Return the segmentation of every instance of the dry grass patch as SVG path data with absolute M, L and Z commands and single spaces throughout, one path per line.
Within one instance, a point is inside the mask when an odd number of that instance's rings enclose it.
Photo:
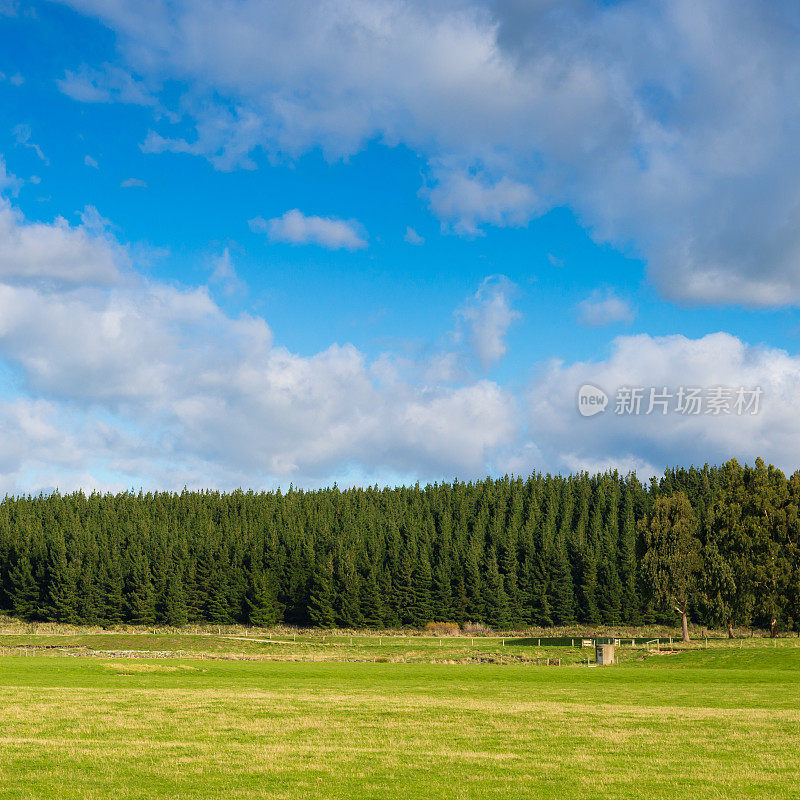
M 184 664 L 172 664 L 164 663 L 156 664 L 144 663 L 132 660 L 123 661 L 105 662 L 101 665 L 105 669 L 113 671 L 118 673 L 122 672 L 130 674 L 139 673 L 151 673 L 155 674 L 159 673 L 164 674 L 186 672 L 197 672 L 199 668 Z

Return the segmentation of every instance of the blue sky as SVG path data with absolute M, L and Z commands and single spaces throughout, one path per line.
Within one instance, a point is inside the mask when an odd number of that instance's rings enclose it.
M 643 479 L 669 465 L 762 456 L 793 472 L 800 435 L 793 404 L 800 381 L 798 113 L 798 12 L 791 3 L 714 0 L 688 3 L 496 2 L 397 3 L 127 2 L 28 3 L 0 2 L 0 419 L 6 453 L 0 457 L 0 489 L 248 486 L 436 480 L 538 470 L 635 469 Z M 574 407 L 577 390 L 586 381 L 613 395 L 621 385 L 763 387 L 763 406 L 752 418 L 699 416 L 581 418 Z

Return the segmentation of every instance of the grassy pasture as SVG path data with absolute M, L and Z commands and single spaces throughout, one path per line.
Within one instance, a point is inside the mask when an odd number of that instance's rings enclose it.
M 279 635 L 267 639 L 267 634 L 231 635 L 158 634 L 152 635 L 121 633 L 84 634 L 73 633 L 41 636 L 21 635 L 0 635 L 0 655 L 105 655 L 112 657 L 123 655 L 140 656 L 150 652 L 160 657 L 191 657 L 207 659 L 271 660 L 278 661 L 387 662 L 398 663 L 531 664 L 561 661 L 562 665 L 584 663 L 594 652 L 588 648 L 530 646 L 512 638 L 494 637 L 478 637 L 441 638 L 414 636 L 336 636 L 301 636 L 295 640 Z M 621 653 L 623 658 L 635 651 Z
M 386 798 L 558 798 L 591 796 L 605 798 L 797 798 L 800 754 L 800 649 L 790 640 L 777 647 L 758 641 L 657 656 L 626 648 L 619 666 L 588 669 L 576 662 L 589 651 L 574 648 L 575 663 L 551 668 L 513 661 L 513 652 L 538 649 L 494 642 L 355 642 L 278 644 L 214 636 L 183 637 L 109 634 L 105 636 L 1 637 L 5 653 L 24 653 L 25 645 L 49 639 L 46 655 L 0 657 L 0 798 Z M 170 653 L 172 657 L 124 657 L 129 650 Z M 570 648 L 538 648 L 540 657 L 564 655 Z M 504 662 L 478 661 L 503 650 Z M 90 651 L 106 653 L 92 658 L 69 656 Z

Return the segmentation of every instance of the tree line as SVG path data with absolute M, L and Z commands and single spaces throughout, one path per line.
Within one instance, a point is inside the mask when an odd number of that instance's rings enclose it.
M 800 630 L 800 471 L 789 477 L 759 460 L 751 467 L 730 461 L 719 467 L 670 469 L 648 484 L 616 472 L 562 476 L 543 475 L 393 488 L 365 488 L 226 493 L 202 491 L 6 497 L 0 504 L 0 608 L 22 619 L 108 625 L 123 623 L 182 625 L 193 622 L 368 627 L 421 626 L 430 621 L 481 622 L 498 629 L 527 625 L 675 623 L 677 614 L 704 626 L 752 626 Z

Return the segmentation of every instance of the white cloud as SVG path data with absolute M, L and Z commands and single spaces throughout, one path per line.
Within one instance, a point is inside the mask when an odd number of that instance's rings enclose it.
M 404 241 L 409 244 L 417 246 L 423 244 L 425 240 L 416 230 L 409 226 L 407 226 L 406 231 L 404 237 Z
M 180 137 L 165 136 L 150 130 L 141 146 L 144 153 L 184 153 L 206 157 L 219 171 L 230 171 L 236 169 L 255 169 L 257 164 L 250 154 L 263 143 L 268 135 L 263 120 L 253 111 L 241 107 L 229 108 L 203 102 L 198 109 L 191 109 L 192 116 L 196 121 L 197 135 L 194 141 L 188 141 Z
M 616 323 L 631 323 L 636 316 L 636 312 L 627 301 L 619 297 L 612 291 L 595 290 L 590 296 L 579 303 L 577 307 L 580 323 L 590 327 L 600 327 Z
M 20 73 L 16 73 L 9 76 L 2 72 L 0 72 L 0 82 L 7 80 L 10 84 L 16 87 L 20 86 L 24 84 L 24 77 Z M 0 16 L 3 16 L 2 4 L 0 4 Z
M 800 37 L 796 2 L 777 0 L 766 7 L 762 0 L 655 0 L 649 3 L 592 3 L 587 0 L 408 2 L 381 0 L 215 3 L 210 0 L 154 0 L 143 6 L 130 0 L 74 0 L 73 7 L 98 17 L 117 33 L 123 67 L 103 67 L 103 80 L 89 69 L 67 76 L 61 88 L 82 99 L 126 98 L 127 74 L 141 74 L 148 87 L 178 80 L 189 87 L 173 109 L 195 123 L 196 135 L 161 127 L 146 140 L 148 150 L 179 150 L 205 156 L 222 169 L 256 166 L 259 149 L 271 157 L 292 156 L 320 147 L 330 159 L 354 154 L 370 140 L 405 144 L 429 160 L 429 203 L 448 227 L 473 236 L 484 225 L 521 225 L 549 208 L 569 204 L 596 239 L 616 243 L 647 256 L 651 277 L 666 296 L 682 301 L 775 305 L 800 303 L 800 158 L 800 113 L 794 100 L 800 92 Z M 116 94 L 103 87 L 103 81 L 117 85 Z M 143 102 L 131 89 L 128 102 Z
M 39 159 L 46 164 L 50 164 L 48 160 L 39 146 L 39 145 L 31 141 L 32 131 L 29 125 L 24 124 L 16 125 L 13 131 L 17 143 L 27 148 L 32 149 Z
M 100 167 L 98 163 L 97 160 L 89 155 L 84 156 L 84 162 L 85 166 L 96 169 Z
M 2 214 L 0 277 L 0 361 L 24 395 L 9 403 L 0 402 L 0 433 L 7 431 L 0 467 L 0 491 L 47 487 L 194 486 L 273 485 L 275 481 L 316 484 L 354 473 L 372 481 L 398 475 L 431 478 L 445 474 L 484 475 L 497 448 L 510 446 L 518 432 L 519 416 L 513 396 L 488 380 L 420 382 L 426 363 L 392 364 L 391 354 L 372 361 L 351 345 L 333 345 L 312 356 L 302 356 L 275 345 L 265 320 L 247 315 L 229 317 L 204 288 L 186 289 L 147 280 L 133 270 L 114 268 L 115 257 L 127 265 L 126 250 L 108 240 L 108 223 L 93 208 L 85 211 L 81 225 L 29 223 L 6 204 Z M 216 267 L 220 280 L 231 276 L 230 254 L 224 252 Z M 75 280 L 81 269 L 86 283 Z
M 244 285 L 237 273 L 232 261 L 229 248 L 225 247 L 221 255 L 212 260 L 211 273 L 209 283 L 222 288 L 223 292 L 228 295 L 232 294 L 244 288 Z
M 147 280 L 126 266 L 127 250 L 108 240 L 108 222 L 88 208 L 79 226 L 27 222 L 6 203 L 0 216 L 0 322 L 0 362 L 22 396 L 0 402 L 0 491 L 22 491 L 50 486 L 91 488 L 211 486 L 272 486 L 277 482 L 316 485 L 344 477 L 367 481 L 474 477 L 503 470 L 636 468 L 644 478 L 668 465 L 763 457 L 786 469 L 795 469 L 800 428 L 794 400 L 800 393 L 800 358 L 776 349 L 753 347 L 724 332 L 700 338 L 633 336 L 618 337 L 605 361 L 548 364 L 521 399 L 490 380 L 475 380 L 460 368 L 456 350 L 415 359 L 387 353 L 373 360 L 351 345 L 333 345 L 314 355 L 299 355 L 275 344 L 268 323 L 259 317 L 226 315 L 205 288 L 186 289 Z M 719 386 L 762 387 L 761 411 L 756 416 L 615 415 L 612 398 L 620 387 Z M 460 335 L 487 365 L 503 355 L 507 330 L 518 316 L 511 303 L 513 286 L 504 278 L 489 278 L 457 314 Z M 604 413 L 585 420 L 576 411 L 576 391 L 588 382 L 610 393 L 613 405 Z M 86 282 L 74 279 L 83 269 Z
M 510 326 L 522 316 L 511 305 L 511 298 L 515 288 L 514 284 L 504 276 L 491 276 L 485 280 L 472 298 L 456 312 L 459 323 L 456 333 L 458 339 L 465 336 L 472 350 L 485 370 L 505 355 L 507 348 L 505 338 Z
M 282 216 L 267 220 L 259 216 L 249 221 L 250 228 L 255 232 L 266 233 L 271 241 L 288 243 L 296 245 L 313 244 L 330 249 L 344 249 L 353 250 L 365 248 L 368 244 L 361 233 L 359 224 L 352 220 L 343 220 L 330 217 L 306 216 L 297 209 L 286 211 Z
M 505 176 L 493 181 L 483 176 L 469 175 L 459 171 L 439 171 L 438 181 L 427 193 L 431 207 L 436 215 L 460 233 L 474 235 L 480 232 L 480 226 L 487 223 L 499 226 L 523 226 L 537 213 L 540 206 L 532 187 Z
M 146 188 L 148 184 L 144 180 L 137 178 L 129 178 L 122 181 L 120 185 L 123 188 Z
M 111 285 L 119 280 L 118 262 L 125 260 L 124 252 L 87 217 L 82 225 L 74 227 L 61 217 L 51 224 L 27 221 L 0 196 L 0 280 L 7 282 L 26 282 L 40 280 L 69 285 L 82 284 Z
M 76 71 L 67 71 L 64 77 L 57 82 L 59 89 L 65 94 L 75 100 L 90 103 L 100 103 L 121 102 L 129 104 L 147 106 L 156 106 L 157 102 L 148 86 L 125 70 L 106 63 L 101 69 L 92 69 L 85 65 Z
M 22 184 L 21 180 L 11 173 L 8 172 L 6 166 L 5 161 L 0 155 L 0 193 L 4 192 L 14 195 L 17 193 Z
M 774 348 L 753 347 L 726 333 L 716 333 L 692 340 L 683 336 L 652 337 L 647 335 L 626 336 L 615 339 L 610 356 L 602 362 L 553 363 L 547 367 L 529 391 L 529 432 L 543 462 L 560 470 L 595 469 L 600 466 L 637 468 L 644 479 L 663 470 L 666 466 L 715 463 L 734 457 L 746 462 L 760 456 L 792 472 L 798 467 L 796 444 L 800 435 L 800 422 L 795 411 L 795 399 L 800 391 L 800 358 Z M 651 388 L 676 395 L 680 387 L 697 387 L 706 390 L 719 386 L 752 389 L 759 386 L 763 391 L 758 414 L 674 414 L 676 398 L 669 399 L 670 413 L 663 415 L 659 404 L 647 415 Z M 583 419 L 577 412 L 577 389 L 587 383 L 602 388 L 611 400 L 602 414 Z M 644 398 L 639 415 L 615 414 L 615 398 L 622 387 L 642 387 Z

